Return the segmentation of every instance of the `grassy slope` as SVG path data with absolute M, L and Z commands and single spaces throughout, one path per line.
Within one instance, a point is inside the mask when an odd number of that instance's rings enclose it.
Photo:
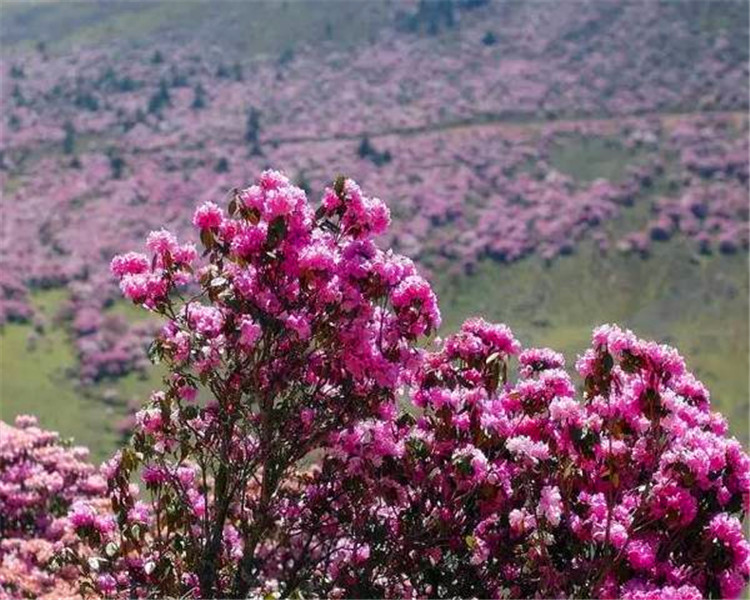
M 15 0 L 0 0 L 0 26 L 4 45 L 30 49 L 43 40 L 51 50 L 66 50 L 82 44 L 102 44 L 111 39 L 126 39 L 135 44 L 147 44 L 157 36 L 167 36 L 185 39 L 203 37 L 207 47 L 221 47 L 228 60 L 243 58 L 259 54 L 280 54 L 306 43 L 314 44 L 324 40 L 346 45 L 358 44 L 376 35 L 380 28 L 389 24 L 387 11 L 376 3 L 364 3 L 341 0 L 254 0 L 247 2 L 225 2 L 195 1 L 183 2 L 165 1 L 104 3 L 32 3 Z
M 600 178 L 618 182 L 623 176 L 628 166 L 643 160 L 644 154 L 625 149 L 616 140 L 609 138 L 594 138 L 571 135 L 565 144 L 554 144 L 550 154 L 550 164 L 561 172 L 574 176 L 578 181 L 587 182 Z
M 76 386 L 72 371 L 76 365 L 75 355 L 66 333 L 61 327 L 49 326 L 33 348 L 27 343 L 33 330 L 31 325 L 9 324 L 0 333 L 0 419 L 11 421 L 19 414 L 33 414 L 39 417 L 42 426 L 58 431 L 65 437 L 74 437 L 76 442 L 89 447 L 95 460 L 102 460 L 115 449 L 120 441 L 115 426 L 120 418 L 126 414 L 125 404 L 131 398 L 143 398 L 160 383 L 160 373 L 155 367 L 146 379 L 134 374 L 115 381 L 103 382 L 85 390 Z M 33 295 L 34 304 L 50 318 L 67 295 L 64 290 L 50 290 Z M 101 397 L 110 389 L 117 391 L 117 400 L 107 403 Z M 129 308 L 117 308 L 124 314 L 137 318 Z

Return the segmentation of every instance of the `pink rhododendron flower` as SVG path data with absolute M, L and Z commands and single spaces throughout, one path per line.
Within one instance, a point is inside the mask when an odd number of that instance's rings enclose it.
M 221 208 L 212 202 L 206 202 L 199 206 L 196 210 L 193 217 L 193 224 L 198 228 L 202 230 L 217 229 L 221 226 L 223 219 L 223 212 Z
M 553 527 L 557 527 L 560 522 L 563 508 L 561 495 L 559 489 L 555 486 L 545 486 L 541 491 L 541 495 L 539 503 L 539 511 Z

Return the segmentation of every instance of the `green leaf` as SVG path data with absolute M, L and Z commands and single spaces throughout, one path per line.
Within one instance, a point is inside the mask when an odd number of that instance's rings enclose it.
M 136 465 L 136 459 L 134 451 L 130 447 L 126 447 L 122 450 L 121 459 L 121 466 L 125 471 L 131 471 Z
M 595 378 L 591 375 L 587 375 L 585 379 L 584 386 L 585 390 L 588 395 L 593 395 L 596 386 L 596 382 Z
M 182 411 L 183 415 L 186 420 L 192 420 L 198 416 L 198 406 L 189 405 L 189 406 L 184 407 Z
M 240 215 L 245 219 L 255 225 L 260 221 L 260 212 L 254 208 L 250 208 L 240 207 Z
M 277 217 L 269 226 L 267 238 L 267 248 L 274 248 L 285 236 L 287 229 L 287 225 L 286 220 L 282 217 Z
M 495 391 L 499 385 L 501 372 L 501 365 L 497 362 L 493 362 L 488 366 L 489 373 L 488 375 L 487 386 L 490 391 Z

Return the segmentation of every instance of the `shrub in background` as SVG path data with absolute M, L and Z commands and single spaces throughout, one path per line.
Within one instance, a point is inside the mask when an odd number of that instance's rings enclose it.
M 73 447 L 61 440 L 58 434 L 40 429 L 34 417 L 21 416 L 16 419 L 15 428 L 0 421 L 0 598 L 52 598 L 69 597 L 78 593 L 79 576 L 74 566 L 55 570 L 49 565 L 56 552 L 63 548 L 76 548 L 77 538 L 68 518 L 70 509 L 83 502 L 92 511 L 101 510 L 102 516 L 96 516 L 97 526 L 104 530 L 112 530 L 115 525 L 109 506 L 106 481 L 88 461 L 88 449 Z

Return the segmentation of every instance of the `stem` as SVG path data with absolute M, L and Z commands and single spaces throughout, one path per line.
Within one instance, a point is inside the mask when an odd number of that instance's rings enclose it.
M 231 598 L 245 598 L 254 580 L 253 573 L 253 567 L 257 546 L 271 524 L 271 520 L 268 513 L 271 498 L 276 490 L 277 481 L 278 465 L 272 460 L 271 445 L 273 431 L 272 430 L 271 413 L 273 409 L 273 398 L 267 394 L 263 400 L 261 407 L 262 446 L 265 457 L 263 467 L 261 493 L 257 510 L 258 517 L 245 541 L 243 552 L 233 583 Z
M 221 538 L 230 500 L 226 494 L 226 482 L 228 474 L 226 463 L 222 463 L 216 478 L 216 492 L 217 500 L 221 497 L 209 540 L 204 549 L 199 574 L 199 580 L 202 598 L 214 598 L 218 557 L 221 544 Z
M 232 421 L 224 438 L 220 458 L 219 469 L 216 476 L 215 485 L 215 497 L 217 508 L 216 515 L 208 542 L 204 548 L 199 567 L 199 581 L 202 598 L 211 598 L 215 596 L 218 565 L 219 554 L 221 547 L 222 535 L 233 493 L 228 493 L 228 481 L 229 475 L 228 458 L 234 425 Z
M 245 598 L 254 580 L 253 569 L 257 546 L 271 524 L 268 512 L 271 497 L 276 486 L 271 483 L 272 478 L 268 475 L 264 469 L 262 490 L 258 510 L 259 515 L 246 541 L 242 557 L 235 575 L 231 598 Z

